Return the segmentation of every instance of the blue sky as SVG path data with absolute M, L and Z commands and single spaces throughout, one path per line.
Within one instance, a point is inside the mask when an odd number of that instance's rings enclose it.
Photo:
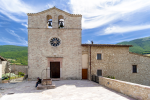
M 36 13 L 50 8 L 54 6 L 67 12 L 73 14 L 82 14 L 82 43 L 88 43 L 92 40 L 97 44 L 115 44 L 119 42 L 126 41 L 128 41 L 139 38 L 148 37 L 150 36 L 150 0 L 0 0 L 0 45 L 9 45 L 28 46 L 28 32 L 27 28 L 28 24 L 28 18 L 26 13 Z

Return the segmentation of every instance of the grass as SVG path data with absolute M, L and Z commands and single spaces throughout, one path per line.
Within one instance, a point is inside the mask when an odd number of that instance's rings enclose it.
M 4 80 L 10 80 L 20 78 L 25 76 L 21 76 L 15 77 L 17 76 L 13 77 L 15 76 L 11 77 L 9 78 L 11 79 L 8 78 Z
M 16 79 L 22 77 L 24 77 L 24 73 L 20 72 L 18 72 L 18 75 L 17 75 L 13 73 L 7 73 L 2 75 L 3 80 L 9 80 Z

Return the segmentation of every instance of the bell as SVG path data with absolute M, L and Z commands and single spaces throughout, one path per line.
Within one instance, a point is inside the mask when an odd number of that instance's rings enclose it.
M 51 25 L 52 21 L 48 21 L 48 26 L 51 26 L 52 28 L 52 23 Z
M 63 21 L 60 21 L 60 27 L 65 27 L 63 25 Z

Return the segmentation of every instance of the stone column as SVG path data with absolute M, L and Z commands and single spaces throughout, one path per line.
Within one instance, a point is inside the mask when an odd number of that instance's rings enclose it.
M 52 28 L 58 28 L 58 14 L 57 16 L 56 12 L 52 18 Z
M 47 79 L 50 79 L 50 67 L 47 67 Z

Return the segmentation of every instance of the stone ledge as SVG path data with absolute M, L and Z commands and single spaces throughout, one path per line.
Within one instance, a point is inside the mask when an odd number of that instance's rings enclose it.
M 57 86 L 53 85 L 43 85 L 39 84 L 37 88 L 37 90 L 48 89 L 53 89 Z
M 150 100 L 150 87 L 148 86 L 146 86 L 142 85 L 129 82 L 122 81 L 114 79 L 107 78 L 103 77 L 99 77 L 99 84 L 100 84 L 107 87 L 119 92 L 132 97 L 139 100 Z

